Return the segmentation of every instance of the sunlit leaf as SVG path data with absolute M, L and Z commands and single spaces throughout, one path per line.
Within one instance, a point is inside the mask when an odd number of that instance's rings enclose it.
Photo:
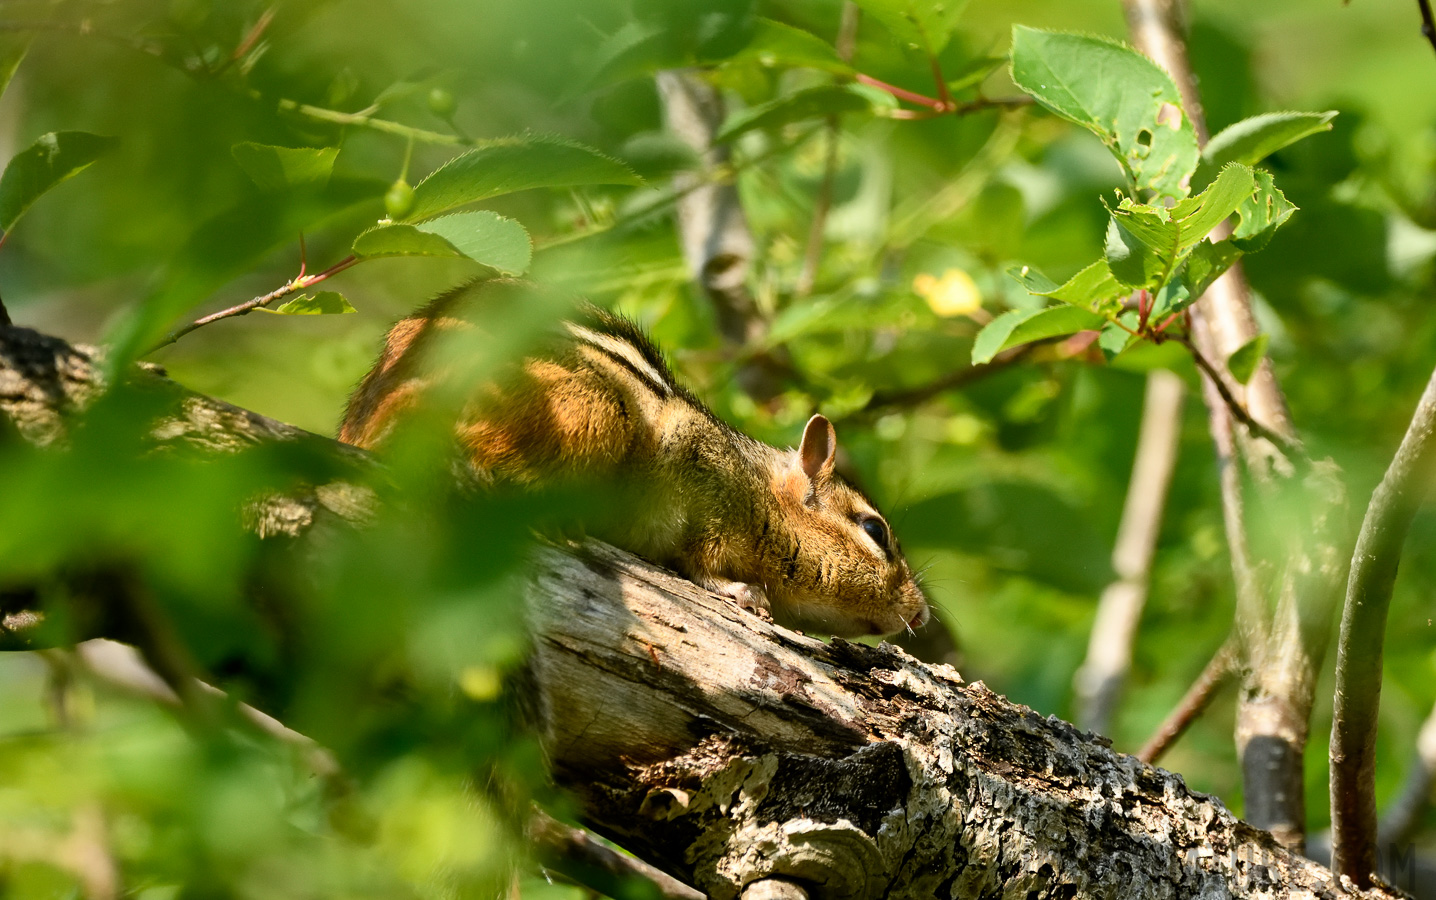
M 66 132 L 46 133 L 29 147 L 11 159 L 0 178 L 0 230 L 9 231 L 38 198 L 60 183 L 83 170 L 117 146 L 117 139 L 84 132 Z
M 1128 47 L 1103 38 L 1038 30 L 1022 26 L 1013 26 L 1012 76 L 1015 83 L 1049 110 L 1094 132 L 1115 156 L 1137 191 L 1177 198 L 1188 194 L 1188 181 L 1199 157 L 1194 127 L 1181 108 L 1180 95 L 1167 73 L 1145 56 Z
M 1337 111 L 1315 112 L 1287 112 L 1267 113 L 1251 117 L 1232 124 L 1211 138 L 1202 151 L 1197 178 L 1205 180 L 1226 164 L 1232 162 L 1254 165 L 1274 153 L 1310 135 L 1330 130 Z
M 492 141 L 451 160 L 415 186 L 414 205 L 405 219 L 411 222 L 430 218 L 452 209 L 509 193 L 543 187 L 555 188 L 588 185 L 636 185 L 642 181 L 622 163 L 580 144 L 553 137 L 527 137 Z
M 1248 383 L 1265 356 L 1269 342 L 1269 334 L 1260 333 L 1232 353 L 1227 359 L 1227 369 L 1240 384 Z
M 1258 171 L 1256 175 L 1257 191 L 1241 204 L 1237 211 L 1240 220 L 1230 239 L 1233 245 L 1245 252 L 1257 252 L 1265 247 L 1277 229 L 1283 225 L 1297 209 L 1274 184 L 1272 177 L 1269 173 Z
M 531 241 L 527 232 L 518 222 L 489 211 L 483 210 L 450 215 L 416 224 L 400 223 L 380 225 L 361 234 L 353 243 L 354 253 L 362 258 L 409 256 L 465 257 L 504 273 L 517 275 L 527 271 L 532 255 Z
M 988 362 L 1003 350 L 1034 341 L 1103 327 L 1107 320 L 1100 315 L 1072 306 L 1063 305 L 1036 310 L 1011 310 L 996 318 L 979 333 L 972 349 L 972 363 L 976 365 Z
M 1098 343 L 1106 359 L 1111 360 L 1138 342 L 1139 338 L 1134 332 L 1141 319 L 1136 311 L 1123 312 L 1117 322 L 1109 322 L 1103 327 Z
M 3 94 L 28 51 L 33 35 L 21 32 L 0 34 L 0 94 Z
M 1194 247 L 1252 196 L 1256 183 L 1251 168 L 1238 164 L 1229 164 L 1201 194 L 1180 201 L 1171 207 L 1137 204 L 1126 198 L 1111 212 L 1112 220 L 1107 236 L 1106 255 L 1112 273 L 1122 282 L 1133 287 L 1157 289 L 1167 282 Z
M 1130 290 L 1119 283 L 1112 273 L 1105 260 L 1098 260 L 1080 271 L 1064 284 L 1058 285 L 1035 268 L 1026 266 L 1010 268 L 1007 273 L 1031 293 L 1051 298 L 1091 311 L 1112 313 Z
M 321 186 L 327 183 L 339 151 L 338 147 L 316 148 L 292 148 L 245 142 L 233 145 L 231 152 L 237 163 L 262 190 L 275 191 L 308 186 Z
M 1198 244 L 1189 257 L 1183 275 L 1183 280 L 1192 300 L 1199 299 L 1209 286 L 1238 259 L 1243 255 L 1242 250 L 1228 240 L 1214 243 L 1205 241 Z
M 333 291 L 321 291 L 314 294 L 305 294 L 274 308 L 260 308 L 260 311 L 283 315 L 328 315 L 352 313 L 357 310 L 340 294 Z

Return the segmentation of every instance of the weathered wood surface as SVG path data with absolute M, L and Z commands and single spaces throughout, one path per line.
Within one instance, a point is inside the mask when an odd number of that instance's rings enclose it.
M 768 624 L 722 599 L 611 547 L 591 545 L 539 550 L 529 596 L 534 639 L 528 699 L 557 777 L 575 792 L 590 823 L 636 853 L 720 900 L 796 887 L 816 900 L 883 897 L 1172 898 L 1176 897 L 1344 897 L 1328 871 L 1279 847 L 1270 836 L 1235 819 L 1216 799 L 1189 791 L 1179 777 L 1110 751 L 1105 741 L 1013 704 L 945 666 L 924 666 L 894 647 L 820 641 Z M 34 332 L 0 326 L 0 424 L 37 444 L 64 443 L 66 415 L 96 394 L 99 372 L 90 353 Z M 159 448 L 181 443 L 221 452 L 261 441 L 328 441 L 335 456 L 367 467 L 366 454 L 186 390 L 146 370 L 132 377 L 173 398 L 173 411 L 152 430 Z M 267 533 L 301 534 L 324 511 L 339 521 L 362 520 L 373 496 L 366 488 L 338 482 L 292 498 L 270 498 L 255 515 L 255 527 Z M 0 646 L 23 647 L 10 635 L 0 626 Z M 23 614 L 0 603 L 0 614 Z
M 536 643 L 531 669 L 540 705 L 544 742 L 557 776 L 579 795 L 592 822 L 623 845 L 721 900 L 735 900 L 752 881 L 778 875 L 799 881 L 817 898 L 926 897 L 1098 898 L 1342 897 L 1329 871 L 1282 848 L 1270 835 L 1239 821 L 1214 798 L 1191 791 L 1178 776 L 1109 750 L 1106 741 L 1007 701 L 979 683 L 966 684 L 950 666 L 925 666 L 894 647 L 818 641 L 770 624 L 676 577 L 604 545 L 588 544 L 576 552 L 545 550 L 529 597 Z

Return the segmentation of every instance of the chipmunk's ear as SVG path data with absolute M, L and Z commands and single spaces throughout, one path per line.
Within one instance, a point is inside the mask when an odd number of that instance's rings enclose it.
M 831 475 L 833 469 L 837 445 L 835 431 L 830 421 L 821 415 L 814 415 L 805 427 L 799 451 L 802 469 L 810 480 L 816 480 L 820 474 Z

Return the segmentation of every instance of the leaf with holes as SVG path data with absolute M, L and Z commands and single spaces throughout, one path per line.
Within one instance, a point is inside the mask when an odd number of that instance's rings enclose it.
M 247 142 L 234 144 L 231 152 L 237 163 L 262 190 L 272 192 L 309 186 L 324 186 L 330 178 L 340 148 L 292 148 Z
M 532 255 L 531 241 L 526 230 L 518 222 L 485 210 L 450 215 L 417 224 L 395 223 L 377 226 L 363 233 L 354 241 L 353 252 L 362 259 L 401 256 L 465 257 L 506 274 L 519 275 L 527 271 Z
M 260 307 L 259 311 L 282 315 L 330 315 L 354 313 L 356 309 L 340 294 L 333 291 L 321 291 L 312 295 L 306 294 L 286 302 L 280 306 L 272 309 Z
M 1237 211 L 1240 221 L 1230 237 L 1230 242 L 1245 253 L 1257 252 L 1266 246 L 1277 229 L 1281 227 L 1297 209 L 1274 184 L 1272 177 L 1269 173 L 1259 171 L 1255 173 L 1257 187 L 1253 195 L 1241 204 Z
M 1106 250 L 1109 267 L 1118 280 L 1134 288 L 1158 289 L 1170 280 L 1191 251 L 1218 225 L 1235 212 L 1254 193 L 1256 181 L 1251 168 L 1238 164 L 1229 164 L 1201 194 L 1180 201 L 1171 207 L 1137 204 L 1126 198 L 1111 213 Z
M 529 189 L 573 187 L 587 185 L 638 185 L 642 180 L 622 163 L 581 144 L 553 137 L 527 137 L 495 140 L 452 159 L 415 186 L 413 206 L 404 220 L 410 222 L 428 219 L 453 209 L 497 196 Z
M 978 334 L 972 349 L 972 364 L 984 364 L 1004 350 L 1034 341 L 1100 328 L 1108 321 L 1098 314 L 1072 306 L 1064 305 L 1035 310 L 1011 310 L 994 319 Z
M 44 135 L 29 147 L 11 159 L 0 178 L 0 230 L 9 231 L 37 199 L 57 185 L 85 169 L 118 145 L 117 139 L 84 132 L 53 132 Z
M 1269 334 L 1260 333 L 1241 346 L 1228 357 L 1227 369 L 1239 383 L 1246 385 L 1255 373 L 1266 353 L 1269 342 Z
M 1026 266 L 1010 268 L 1007 273 L 1032 294 L 1052 298 L 1077 307 L 1107 315 L 1115 315 L 1129 289 L 1118 283 L 1105 260 L 1098 260 L 1080 271 L 1064 284 L 1058 285 L 1037 269 Z
M 1011 74 L 1015 83 L 1050 111 L 1095 133 L 1117 159 L 1134 190 L 1176 199 L 1188 195 L 1188 181 L 1199 159 L 1195 128 L 1182 110 L 1179 93 L 1166 72 L 1136 50 L 1102 38 L 1014 26 Z
M 1244 253 L 1228 239 L 1214 243 L 1208 241 L 1200 242 L 1190 255 L 1182 275 L 1182 281 L 1188 292 L 1190 300 L 1198 299 L 1222 273 L 1223 274 Z
M 860 8 L 887 27 L 894 37 L 907 47 L 929 55 L 936 55 L 946 48 L 952 33 L 967 4 L 967 0 L 854 0 Z

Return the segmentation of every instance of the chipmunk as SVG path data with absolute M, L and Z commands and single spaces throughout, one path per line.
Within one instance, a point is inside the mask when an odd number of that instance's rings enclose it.
M 752 610 L 767 610 L 778 624 L 844 636 L 888 634 L 926 624 L 929 607 L 884 518 L 861 493 L 833 473 L 837 442 L 832 424 L 820 414 L 810 418 L 797 450 L 778 450 L 730 428 L 677 382 L 659 350 L 633 322 L 587 305 L 543 352 L 528 356 L 506 377 L 488 380 L 472 391 L 456 426 L 457 443 L 472 472 L 487 482 L 534 484 L 573 476 L 624 480 L 637 499 L 638 511 L 610 540 Z M 531 290 L 525 283 L 498 279 L 467 285 L 442 296 L 389 330 L 380 358 L 352 396 L 338 437 L 366 449 L 382 445 L 398 421 L 417 406 L 443 375 L 423 359 L 439 333 L 478 328 L 506 292 Z

